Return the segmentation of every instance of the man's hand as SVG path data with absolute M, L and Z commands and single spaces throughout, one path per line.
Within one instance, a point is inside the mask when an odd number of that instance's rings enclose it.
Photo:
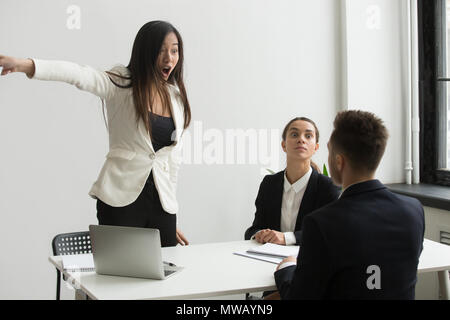
M 180 230 L 177 227 L 176 232 L 176 234 L 177 242 L 182 245 L 189 245 L 189 242 L 188 241 Z
M 297 257 L 295 256 L 290 256 L 286 258 L 281 261 L 277 267 L 276 271 L 277 270 L 278 271 L 281 265 L 286 262 L 292 262 L 296 263 L 297 261 Z
M 284 233 L 269 229 L 265 229 L 260 231 L 255 235 L 255 240 L 260 243 L 272 243 L 281 245 L 285 245 L 286 244 L 285 240 Z

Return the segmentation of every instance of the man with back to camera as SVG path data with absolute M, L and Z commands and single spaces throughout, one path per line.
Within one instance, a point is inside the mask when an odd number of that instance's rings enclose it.
M 328 143 L 329 155 L 328 160 L 330 173 L 335 184 L 342 185 L 343 192 L 338 200 L 313 212 L 304 219 L 303 235 L 298 258 L 290 257 L 283 260 L 279 265 L 274 275 L 276 283 L 282 299 L 414 299 L 418 262 L 422 250 L 425 224 L 422 205 L 416 199 L 392 193 L 378 180 L 374 178 L 376 170 L 384 153 L 388 137 L 388 133 L 381 119 L 368 112 L 351 110 L 338 113 L 334 121 L 334 129 Z

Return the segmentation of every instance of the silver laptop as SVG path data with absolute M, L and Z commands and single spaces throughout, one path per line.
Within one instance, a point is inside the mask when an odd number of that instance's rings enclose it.
M 89 228 L 95 269 L 98 274 L 153 279 L 166 279 L 181 270 L 182 268 L 170 263 L 162 261 L 162 257 L 160 239 L 160 234 L 158 229 L 125 227 L 101 225 L 90 225 Z

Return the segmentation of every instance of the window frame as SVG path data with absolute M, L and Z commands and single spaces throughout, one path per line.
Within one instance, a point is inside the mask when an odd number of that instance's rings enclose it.
M 441 9 L 445 7 L 446 0 L 418 0 L 419 62 L 419 105 L 420 127 L 420 170 L 421 182 L 425 183 L 450 186 L 450 171 L 439 169 L 439 164 L 442 164 L 443 158 L 439 152 L 439 148 L 445 149 L 447 134 L 441 132 L 442 125 L 446 125 L 447 117 L 442 117 L 442 109 L 442 99 L 446 97 L 447 85 L 450 84 L 450 78 L 445 78 L 446 74 L 439 74 L 439 71 L 445 68 L 446 59 L 440 59 L 441 54 L 445 54 L 445 43 L 439 27 L 446 21 L 445 15 L 446 11 Z M 444 114 L 446 115 L 447 110 L 443 110 Z

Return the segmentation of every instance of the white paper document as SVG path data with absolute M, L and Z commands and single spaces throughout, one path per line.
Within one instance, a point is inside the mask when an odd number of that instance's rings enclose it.
M 247 251 L 243 251 L 245 252 L 236 252 L 233 254 L 237 255 L 254 259 L 272 263 L 277 264 L 278 264 L 284 259 L 282 258 L 276 257 L 258 254 L 247 253 L 249 252 Z
M 264 244 L 264 245 L 252 248 L 247 251 L 248 253 L 265 255 L 270 256 L 285 258 L 291 256 L 297 256 L 299 251 L 299 246 L 290 246 L 280 245 L 269 243 Z
M 268 262 L 278 264 L 285 258 L 291 256 L 297 256 L 299 251 L 299 246 L 289 246 L 279 245 L 268 243 L 264 244 L 264 245 L 251 248 L 247 251 L 235 252 L 234 254 L 250 258 Z
M 66 255 L 62 256 L 62 264 L 63 268 L 65 271 L 74 272 L 88 272 L 95 271 L 95 269 L 92 252 L 91 254 Z

